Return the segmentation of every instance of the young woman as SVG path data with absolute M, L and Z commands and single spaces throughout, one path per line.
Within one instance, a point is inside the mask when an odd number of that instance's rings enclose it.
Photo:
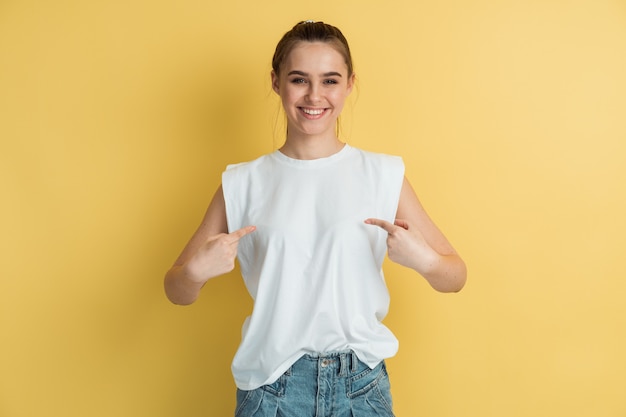
M 338 28 L 321 22 L 305 21 L 294 26 L 278 43 L 273 59 L 272 86 L 281 99 L 287 118 L 287 138 L 281 149 L 250 162 L 227 167 L 203 221 L 165 278 L 166 295 L 174 304 L 193 304 L 207 280 L 231 271 L 237 256 L 246 286 L 255 301 L 252 314 L 244 323 L 242 340 L 231 366 L 238 390 L 236 416 L 393 416 L 390 388 L 384 360 L 396 354 L 398 343 L 392 332 L 381 323 L 388 310 L 389 295 L 380 269 L 386 252 L 391 260 L 417 271 L 439 292 L 457 292 L 465 285 L 466 265 L 424 210 L 405 175 L 401 158 L 363 151 L 342 142 L 337 135 L 337 120 L 356 80 L 348 43 Z

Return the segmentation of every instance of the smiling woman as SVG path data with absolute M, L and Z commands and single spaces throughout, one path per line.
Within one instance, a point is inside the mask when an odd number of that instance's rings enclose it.
M 313 159 L 327 156 L 337 151 L 341 146 L 335 131 L 337 120 L 343 109 L 345 101 L 352 90 L 354 82 L 354 73 L 350 74 L 342 55 L 330 44 L 323 42 L 302 42 L 295 45 L 278 70 L 272 70 L 272 85 L 274 90 L 281 98 L 287 117 L 287 141 L 281 150 L 287 155 L 300 159 Z M 305 143 L 306 154 L 296 154 L 296 149 L 302 149 L 301 146 L 293 146 L 295 142 Z
M 390 259 L 421 274 L 437 291 L 458 292 L 466 282 L 465 264 L 428 216 L 404 176 L 404 163 L 400 157 L 373 153 L 351 147 L 336 136 L 337 120 L 353 87 L 355 78 L 348 43 L 338 29 L 325 23 L 305 21 L 286 33 L 276 48 L 271 76 L 273 90 L 280 96 L 287 118 L 287 137 L 281 149 L 250 162 L 229 166 L 200 226 L 164 279 L 168 299 L 177 304 L 193 304 L 207 280 L 231 271 L 237 256 L 247 289 L 255 302 L 253 312 L 244 323 L 242 340 L 231 366 L 238 389 L 236 416 L 325 415 L 393 416 L 392 403 L 385 360 L 397 353 L 398 340 L 382 322 L 388 311 L 390 298 L 381 270 L 386 251 Z
M 248 161 L 284 145 L 287 119 L 276 120 L 281 98 L 271 90 L 272 53 L 283 34 L 301 18 L 293 1 L 260 1 L 67 1 L 0 1 L 0 262 L 0 417 L 232 416 L 236 399 L 230 365 L 241 338 L 241 325 L 253 307 L 239 270 L 209 281 L 192 307 L 172 306 L 163 295 L 163 276 L 196 226 L 219 183 L 225 162 Z M 339 138 L 351 146 L 403 155 L 407 176 L 432 215 L 471 267 L 471 284 L 452 297 L 432 290 L 418 274 L 385 259 L 383 267 L 392 302 L 383 322 L 400 341 L 400 351 L 388 361 L 394 412 L 400 416 L 524 417 L 533 416 L 626 416 L 626 302 L 626 215 L 626 122 L 626 2 L 615 0 L 493 1 L 361 1 L 355 18 L 355 1 L 322 0 L 309 8 L 320 19 L 336 23 L 349 38 L 357 82 L 344 107 Z M 253 211 L 268 203 L 262 219 L 243 219 L 257 229 L 240 239 L 239 256 L 249 260 L 250 242 L 256 248 L 267 239 L 275 253 L 257 252 L 259 261 L 277 264 L 280 251 L 300 252 L 300 272 L 321 278 L 324 266 L 342 264 L 345 254 L 362 255 L 362 264 L 376 262 L 362 247 L 377 244 L 366 231 L 354 242 L 355 224 L 373 215 L 390 221 L 394 215 L 372 213 L 371 199 L 389 199 L 352 164 L 330 180 L 323 165 L 336 162 L 285 159 L 279 151 L 270 170 L 293 165 L 300 177 L 270 177 L 284 188 L 296 181 L 304 190 L 286 198 L 287 189 L 246 206 Z M 354 312 L 360 297 L 338 284 L 331 293 L 338 309 L 317 313 L 310 307 L 327 302 L 326 281 L 311 278 L 306 285 L 297 274 L 276 287 L 268 274 L 257 280 L 247 269 L 245 281 L 259 301 L 245 336 L 267 342 L 261 361 L 282 353 L 280 329 L 255 324 L 269 291 L 279 288 L 274 299 L 301 297 L 289 305 L 274 304 L 279 323 L 293 340 L 320 341 L 325 327 Z M 318 250 L 308 255 L 302 239 L 318 229 Z M 280 376 L 263 393 L 283 384 L 288 397 L 290 375 Z M 363 358 L 363 347 L 353 342 L 360 334 L 350 333 L 350 348 Z M 346 263 L 346 282 L 361 271 Z M 361 205 L 352 218 L 348 198 Z M 301 334 L 284 324 L 302 324 Z M 255 188 L 235 185 L 242 194 Z M 315 212 L 302 220 L 304 207 Z M 395 177 L 377 181 L 396 185 Z M 298 25 L 297 34 L 314 26 Z M 233 166 L 226 177 L 243 170 Z M 328 40 L 343 55 L 341 44 Z

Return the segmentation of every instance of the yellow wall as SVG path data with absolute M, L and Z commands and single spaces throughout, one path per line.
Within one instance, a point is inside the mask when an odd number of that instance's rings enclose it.
M 400 352 L 389 364 L 398 417 L 626 416 L 626 302 L 626 220 L 626 3 L 622 0 L 447 0 L 275 2 L 236 1 L 5 1 L 0 2 L 0 268 L 0 417 L 64 416 L 232 416 L 234 389 L 229 366 L 238 341 L 240 324 L 252 306 L 236 273 L 210 282 L 198 304 L 184 308 L 169 305 L 162 292 L 162 276 L 199 222 L 225 165 L 272 151 L 281 141 L 279 104 L 269 87 L 270 58 L 278 38 L 296 21 L 311 18 L 339 25 L 351 41 L 360 83 L 344 118 L 344 133 L 352 145 L 404 156 L 409 176 L 427 208 L 467 261 L 470 273 L 468 286 L 459 295 L 436 294 L 414 273 L 386 263 L 393 304 L 387 322 L 401 340 Z

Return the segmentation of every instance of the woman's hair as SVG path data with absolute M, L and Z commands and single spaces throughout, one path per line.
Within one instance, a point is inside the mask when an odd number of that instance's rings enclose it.
M 343 57 L 348 69 L 348 77 L 352 76 L 353 72 L 353 65 L 349 46 L 347 40 L 339 29 L 323 22 L 316 22 L 308 20 L 297 24 L 283 36 L 277 45 L 272 61 L 272 67 L 275 74 L 279 75 L 282 63 L 297 44 L 302 41 L 309 42 L 325 42 L 331 44 Z

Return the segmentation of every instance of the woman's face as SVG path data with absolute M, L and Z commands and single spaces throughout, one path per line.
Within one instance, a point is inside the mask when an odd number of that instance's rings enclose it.
M 335 138 L 335 128 L 337 119 L 343 108 L 345 100 L 352 90 L 354 76 L 348 76 L 348 69 L 343 57 L 331 44 L 320 42 L 303 42 L 295 46 L 281 65 L 279 77 L 272 71 L 272 85 L 275 92 L 280 96 L 287 116 L 289 136 L 322 136 L 331 135 Z

